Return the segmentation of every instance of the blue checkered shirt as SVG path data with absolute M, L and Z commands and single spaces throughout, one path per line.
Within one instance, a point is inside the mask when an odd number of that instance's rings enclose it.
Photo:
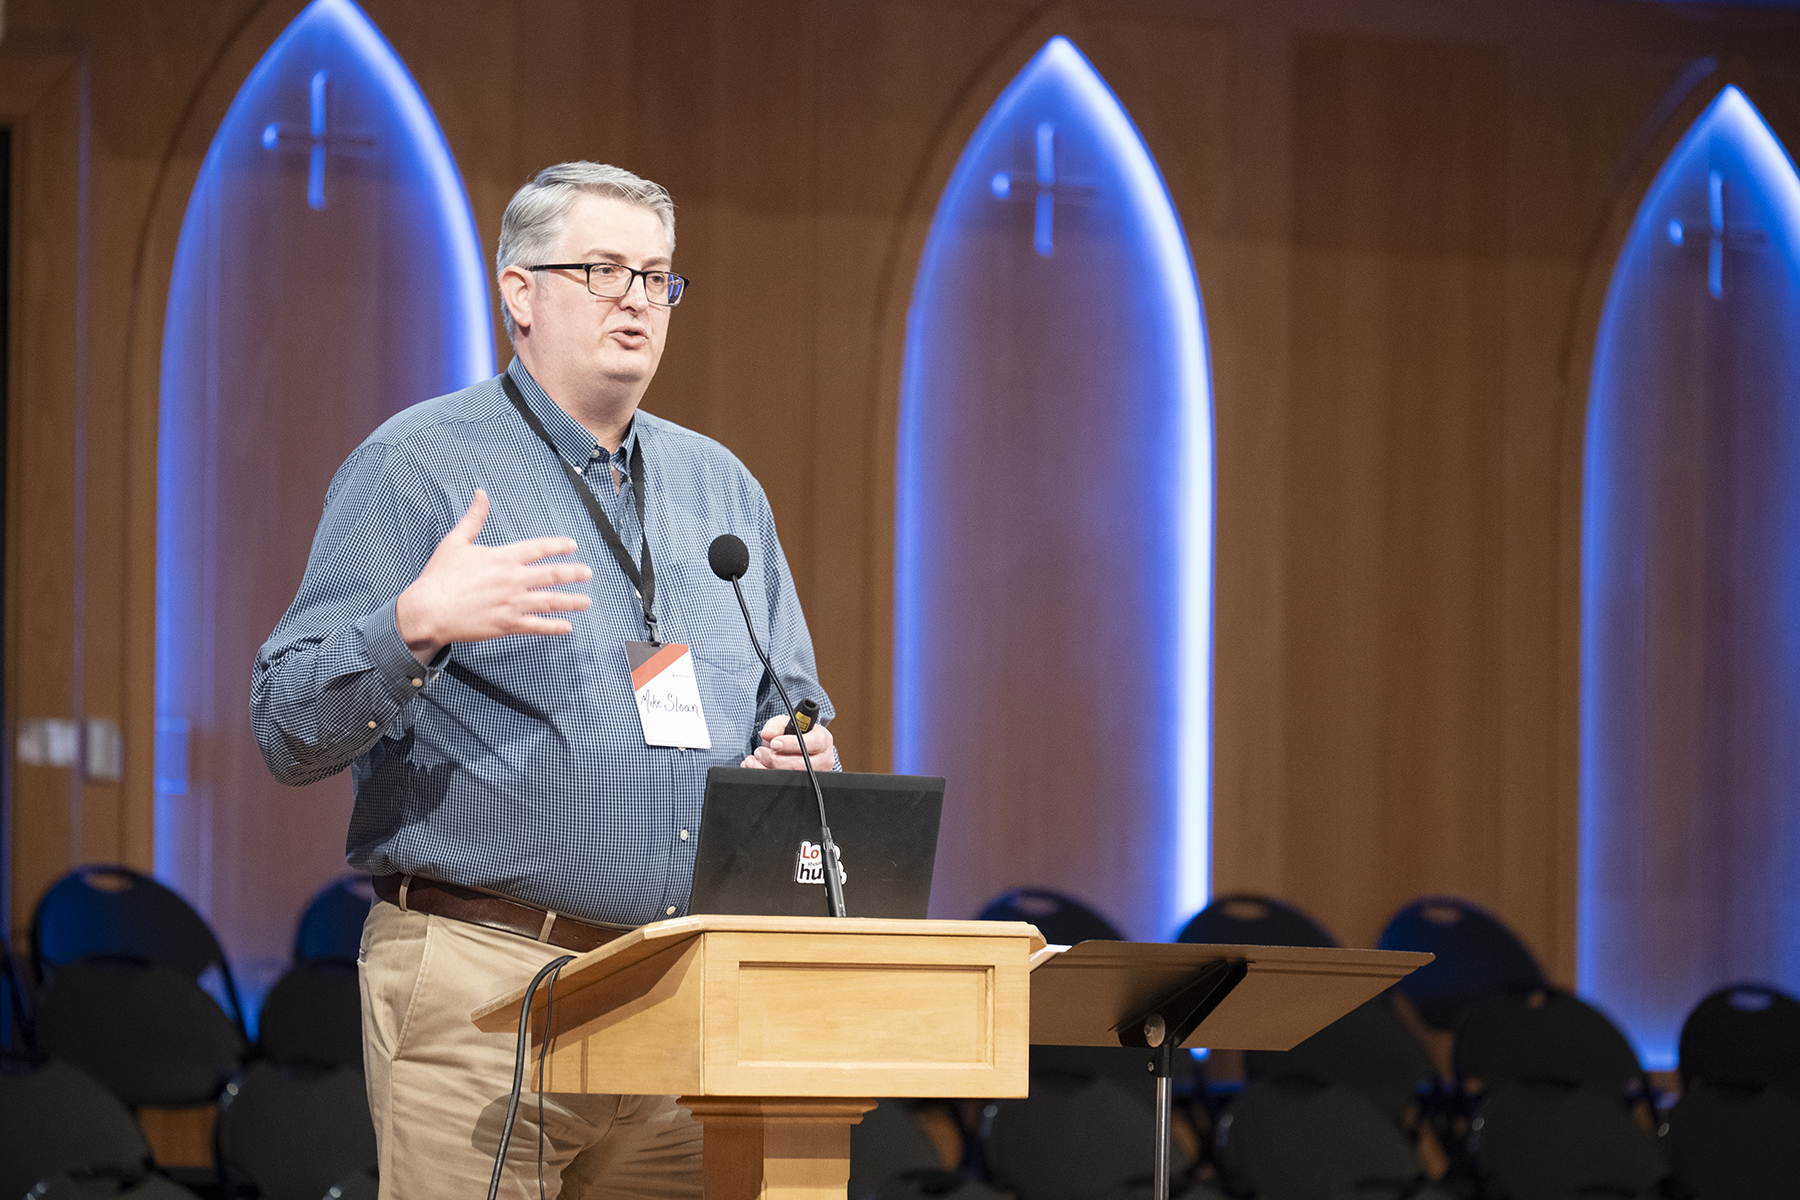
M 644 743 L 624 642 L 647 638 L 640 602 L 561 468 L 493 379 L 411 408 L 390 419 L 347 459 L 332 481 L 298 595 L 257 657 L 251 711 L 262 754 L 277 780 L 298 786 L 352 767 L 356 801 L 347 840 L 348 863 L 373 873 L 407 872 L 494 891 L 588 920 L 632 926 L 686 911 L 706 770 L 740 763 L 780 704 L 751 647 L 731 586 L 712 575 L 706 554 L 713 537 L 734 532 L 751 550 L 742 586 L 758 633 L 793 698 L 815 697 L 827 719 L 833 710 L 817 679 L 811 642 L 765 494 L 742 462 L 713 440 L 640 410 L 626 441 L 612 457 L 514 361 L 507 369 L 562 455 L 588 478 L 635 559 L 642 543 L 628 472 L 631 455 L 642 455 L 660 638 L 690 645 L 712 749 L 683 751 Z M 567 614 L 575 629 L 568 636 L 518 635 L 450 647 L 422 668 L 397 633 L 394 604 L 471 502 L 477 485 L 489 494 L 492 509 L 477 542 L 492 546 L 551 534 L 573 537 L 592 572 L 590 610 Z

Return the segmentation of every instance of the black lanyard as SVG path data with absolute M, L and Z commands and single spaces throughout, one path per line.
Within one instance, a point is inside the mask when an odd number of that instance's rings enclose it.
M 616 561 L 639 595 L 650 642 L 660 644 L 656 635 L 657 619 L 653 611 L 655 579 L 645 517 L 645 469 L 641 440 L 629 463 L 635 503 L 643 538 L 641 550 L 642 570 L 633 562 L 618 533 L 588 484 L 557 448 L 539 418 L 527 403 L 509 374 L 503 372 L 500 377 L 502 386 L 510 400 L 533 431 L 551 451 L 586 508 Z

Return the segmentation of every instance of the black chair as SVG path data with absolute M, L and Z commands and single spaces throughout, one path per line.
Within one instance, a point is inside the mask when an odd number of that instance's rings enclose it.
M 103 1171 L 88 1173 L 64 1173 L 42 1181 L 26 1194 L 28 1200 L 121 1200 L 198 1200 L 195 1193 L 164 1177 L 153 1174 L 139 1175 Z
M 1137 1180 L 1119 1185 L 1103 1193 L 1095 1200 L 1151 1200 L 1154 1191 L 1152 1182 Z M 1171 1186 L 1171 1200 L 1231 1200 L 1225 1193 L 1204 1182 L 1192 1181 L 1179 1188 Z
M 32 965 L 40 986 L 48 984 L 57 967 L 85 959 L 109 959 L 162 965 L 203 983 L 216 975 L 222 1002 L 241 1032 L 245 1029 L 243 1006 L 221 945 L 203 917 L 177 894 L 149 876 L 119 865 L 88 865 L 69 872 L 50 887 L 36 905 L 30 925 Z
M 861 1122 L 851 1127 L 850 1175 L 847 1194 L 849 1200 L 878 1200 L 887 1190 L 900 1191 L 911 1185 L 921 1190 L 936 1186 L 948 1191 L 952 1183 L 935 1144 L 914 1115 L 914 1102 L 906 1099 L 881 1099 L 875 1109 L 865 1114 Z
M 1010 1194 L 998 1191 L 981 1179 L 940 1172 L 904 1174 L 891 1181 L 875 1194 L 876 1200 L 1018 1200 Z
M 1800 1096 L 1800 1001 L 1770 986 L 1742 984 L 1717 990 L 1702 1000 L 1684 1022 L 1679 1041 L 1679 1069 L 1685 1093 L 1700 1085 L 1755 1090 L 1774 1084 Z
M 1297 1200 L 1336 1200 L 1348 1196 L 1389 1200 L 1440 1195 L 1429 1184 L 1411 1144 L 1374 1104 L 1346 1086 L 1291 1079 L 1264 1079 L 1245 1086 L 1219 1119 L 1214 1136 L 1215 1160 L 1234 1194 Z
M 1680 1200 L 1696 1196 L 1708 1200 L 1789 1200 L 1800 1191 L 1800 1097 L 1781 1086 L 1750 1090 L 1702 1085 L 1684 1093 L 1661 1128 L 1661 1142 L 1671 1169 L 1669 1192 Z
M 1512 1200 L 1566 1200 L 1571 1197 L 1651 1197 L 1668 1172 L 1656 1144 L 1618 1100 L 1598 1089 L 1548 1082 L 1498 1084 L 1489 1089 L 1472 1124 L 1472 1152 L 1484 1195 Z
M 1569 993 L 1546 988 L 1523 994 L 1496 994 L 1470 1008 L 1457 1031 L 1453 1060 L 1465 1094 L 1479 1094 L 1466 1151 L 1487 1195 L 1552 1200 L 1575 1195 L 1638 1196 L 1668 1174 L 1648 1126 L 1650 1086 L 1627 1040 L 1602 1013 Z
M 216 1139 L 217 1167 L 225 1196 L 236 1196 L 239 1186 L 251 1185 L 263 1200 L 321 1200 L 332 1187 L 347 1186 L 376 1165 L 377 1151 L 363 1073 L 358 1069 L 317 1070 L 282 1068 L 263 1060 L 253 1063 L 228 1085 L 220 1102 Z
M 1379 949 L 1421 951 L 1435 954 L 1435 960 L 1402 979 L 1397 986 L 1428 1026 L 1441 1030 L 1453 1030 L 1464 1012 L 1474 1003 L 1497 992 L 1527 992 L 1548 985 L 1542 971 L 1526 945 L 1499 920 L 1470 902 L 1450 897 L 1427 897 L 1403 907 L 1390 921 L 1379 939 Z
M 992 1183 L 1020 1193 L 1024 1200 L 1092 1200 L 1117 1188 L 1141 1185 L 1152 1178 L 1154 1167 L 1153 1108 L 1145 1100 L 1106 1076 L 1084 1077 L 1033 1071 L 1029 1098 L 995 1101 L 985 1140 L 985 1160 Z M 1177 1146 L 1174 1170 L 1178 1176 L 1195 1165 Z M 1125 1060 L 1140 1061 L 1136 1056 L 1120 1054 Z
M 1415 1126 L 1421 1090 L 1435 1083 L 1436 1073 L 1429 1053 L 1397 1015 L 1386 993 L 1358 1007 L 1286 1052 L 1251 1051 L 1244 1054 L 1247 1081 L 1295 1079 L 1346 1086 L 1374 1104 L 1398 1130 L 1409 1131 Z
M 1456 1031 L 1453 1055 L 1456 1074 L 1468 1090 L 1483 1090 L 1499 1084 L 1557 1083 L 1571 1087 L 1589 1087 L 1629 1105 L 1649 1095 L 1649 1084 L 1627 1039 L 1603 1013 L 1571 994 L 1554 988 L 1540 988 L 1526 993 L 1494 995 L 1471 1008 Z
M 113 1172 L 120 1177 L 142 1176 L 150 1163 L 150 1148 L 128 1110 L 97 1081 L 69 1063 L 52 1061 L 28 1068 L 18 1065 L 0 1070 L 0 1197 L 22 1197 L 44 1179 L 69 1173 Z
M 37 1027 L 39 1049 L 45 1054 L 80 1066 L 128 1106 L 181 1107 L 211 1103 L 240 1062 L 247 1046 L 238 1027 L 192 978 L 172 967 L 113 961 L 86 961 L 57 967 L 39 1003 Z
M 981 920 L 1022 921 L 1035 925 L 1051 945 L 1070 945 L 1089 940 L 1125 940 L 1123 934 L 1110 922 L 1089 906 L 1065 894 L 1047 889 L 1026 887 L 1011 890 L 991 900 L 976 918 Z
M 1297 908 L 1270 897 L 1251 893 L 1236 893 L 1214 899 L 1188 922 L 1175 941 L 1192 944 L 1249 945 L 1307 947 L 1336 947 L 1339 943 L 1324 927 Z
M 317 959 L 331 959 L 354 962 L 359 955 L 362 930 L 373 900 L 372 886 L 368 875 L 355 874 L 342 877 L 319 891 L 310 902 L 296 930 L 294 952 L 296 963 Z
M 280 1066 L 362 1067 L 362 1031 L 359 982 L 355 963 L 324 957 L 299 962 L 274 985 L 265 1000 L 259 1018 L 259 1047 L 263 1055 Z
M 378 1172 L 373 1168 L 364 1168 L 351 1173 L 327 1191 L 323 1200 L 378 1200 L 379 1189 Z
M 1794 1195 L 1800 1188 L 1800 1071 L 1800 1002 L 1770 986 L 1743 984 L 1718 990 L 1700 1002 L 1684 1023 L 1680 1039 L 1681 1098 L 1668 1115 L 1660 1134 L 1671 1168 L 1670 1192 L 1677 1197 L 1718 1197 L 1722 1200 L 1757 1200 Z

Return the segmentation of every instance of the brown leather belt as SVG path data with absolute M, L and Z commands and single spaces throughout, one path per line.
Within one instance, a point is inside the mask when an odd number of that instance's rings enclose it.
M 587 952 L 618 938 L 630 930 L 597 926 L 560 914 L 495 895 L 423 877 L 396 873 L 372 878 L 374 895 L 407 911 L 414 911 L 495 929 L 568 950 Z

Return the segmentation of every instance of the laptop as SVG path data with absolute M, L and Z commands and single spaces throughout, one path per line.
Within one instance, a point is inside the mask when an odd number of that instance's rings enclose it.
M 805 772 L 713 767 L 708 773 L 688 911 L 693 914 L 812 916 L 830 915 L 824 879 L 817 803 Z M 828 820 L 841 857 L 846 912 L 848 916 L 921 919 L 927 915 L 945 781 L 938 777 L 819 771 Z

